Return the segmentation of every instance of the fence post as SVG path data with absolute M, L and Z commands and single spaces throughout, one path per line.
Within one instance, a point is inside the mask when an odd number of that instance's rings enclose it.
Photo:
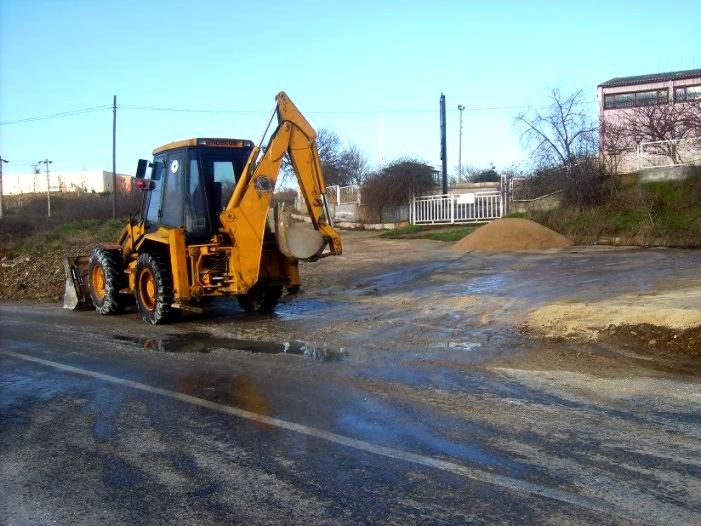
M 450 203 L 450 223 L 454 225 L 454 219 L 455 215 L 454 212 L 454 208 L 455 204 L 454 197 L 451 193 L 448 196 Z
M 415 224 L 415 212 L 416 200 L 414 191 L 412 191 L 412 198 L 410 208 L 410 222 L 412 225 Z

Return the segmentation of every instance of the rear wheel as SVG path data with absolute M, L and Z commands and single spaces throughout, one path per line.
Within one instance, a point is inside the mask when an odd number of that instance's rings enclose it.
M 241 308 L 250 313 L 258 312 L 265 313 L 269 313 L 273 312 L 282 294 L 283 288 L 281 285 L 262 285 L 258 284 L 250 289 L 248 293 L 242 295 L 238 295 L 237 299 Z
M 172 279 L 169 266 L 166 258 L 158 254 L 146 252 L 138 256 L 136 267 L 135 292 L 136 301 L 139 313 L 145 322 L 151 324 L 163 323 L 171 320 L 175 313 L 172 305 L 174 300 Z
M 88 270 L 89 291 L 93 305 L 98 313 L 104 315 L 117 313 L 123 310 L 124 302 L 119 299 L 119 291 L 124 283 L 121 260 L 117 253 L 109 251 L 103 247 L 99 246 L 92 251 L 89 259 Z

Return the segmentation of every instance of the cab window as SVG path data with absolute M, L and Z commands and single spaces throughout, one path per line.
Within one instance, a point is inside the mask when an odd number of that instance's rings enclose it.
M 193 237 L 206 237 L 209 233 L 209 214 L 207 209 L 206 192 L 206 185 L 200 173 L 196 151 L 191 151 L 191 157 L 189 161 L 188 180 L 188 205 L 185 210 L 185 228 L 187 233 Z
M 252 148 L 237 148 L 233 149 L 223 148 L 200 148 L 200 167 L 205 177 L 211 181 L 210 202 L 213 215 L 217 216 L 227 205 L 250 154 Z
M 179 227 L 183 226 L 183 214 L 185 202 L 184 196 L 185 188 L 185 154 L 183 150 L 179 152 L 173 152 L 168 154 L 165 168 L 165 183 L 163 186 L 163 193 L 161 217 L 161 224 L 172 227 Z
M 163 179 L 165 156 L 161 155 L 154 158 L 149 179 L 155 182 L 152 190 L 148 192 L 148 202 L 146 210 L 146 221 L 151 223 L 158 224 L 160 221 L 160 214 L 162 189 L 161 186 Z
M 212 160 L 212 167 L 213 179 L 215 184 L 219 183 L 221 186 L 220 202 L 215 204 L 219 207 L 219 212 L 226 206 L 236 184 L 236 174 L 234 164 L 232 161 L 224 160 Z

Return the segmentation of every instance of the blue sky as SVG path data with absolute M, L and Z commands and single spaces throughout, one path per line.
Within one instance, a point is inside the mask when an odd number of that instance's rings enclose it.
M 173 140 L 197 136 L 239 137 L 257 140 L 277 92 L 284 89 L 317 128 L 331 128 L 346 142 L 355 144 L 376 164 L 407 155 L 439 165 L 438 101 L 441 91 L 447 96 L 449 169 L 454 170 L 458 156 L 458 104 L 464 104 L 463 163 L 501 168 L 525 158 L 513 117 L 525 108 L 544 104 L 549 89 L 584 90 L 595 116 L 596 85 L 610 77 L 701 67 L 701 2 L 678 0 L 673 6 L 647 1 L 595 2 L 346 1 L 244 2 L 226 1 L 76 1 L 0 0 L 0 122 L 111 104 L 113 93 L 119 97 L 117 171 L 132 174 L 138 157 L 149 158 L 152 148 Z M 0 126 L 0 154 L 12 162 L 4 167 L 7 173 L 29 172 L 31 163 L 48 156 L 54 170 L 111 169 L 111 110 L 101 110 L 77 115 Z M 170 112 L 128 108 L 130 106 L 233 111 L 228 113 Z

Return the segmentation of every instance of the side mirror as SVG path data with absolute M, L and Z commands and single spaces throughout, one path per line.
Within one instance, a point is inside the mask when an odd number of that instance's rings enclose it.
M 143 159 L 139 159 L 138 161 L 136 173 L 135 178 L 138 179 L 144 179 L 146 174 L 146 170 L 148 166 L 149 162 L 148 161 Z

